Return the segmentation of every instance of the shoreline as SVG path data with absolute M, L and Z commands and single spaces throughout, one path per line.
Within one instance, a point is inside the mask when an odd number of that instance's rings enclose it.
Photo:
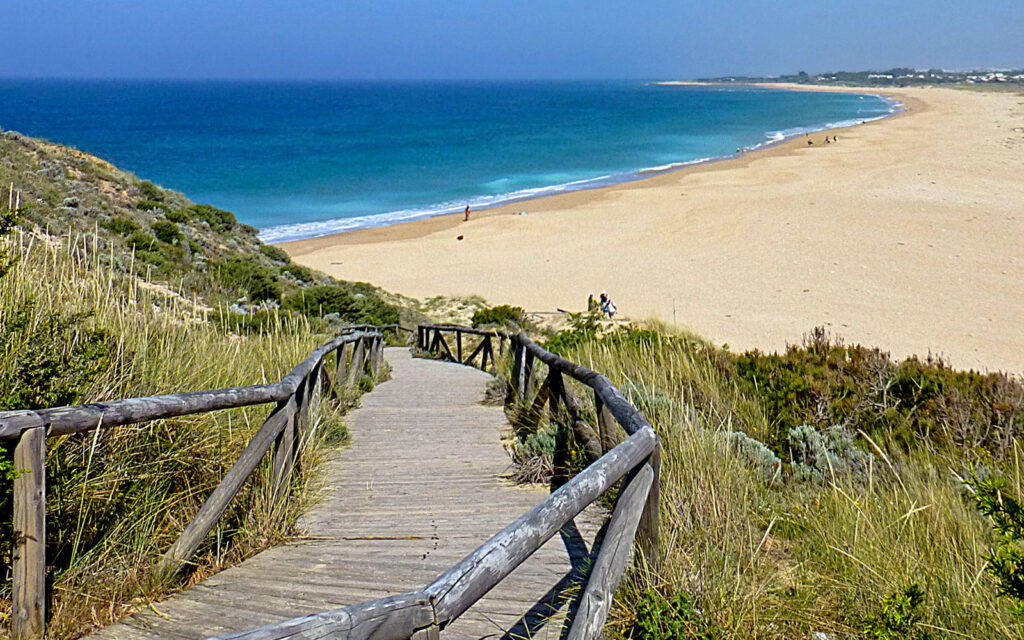
M 719 155 L 672 163 L 662 166 L 642 167 L 635 170 L 594 178 L 583 178 L 569 182 L 524 190 L 538 193 L 519 194 L 515 192 L 490 196 L 501 199 L 492 204 L 472 204 L 474 214 L 560 195 L 608 188 L 648 180 L 662 175 L 705 165 L 736 159 L 750 153 L 755 153 L 778 146 L 808 133 L 821 133 L 827 131 L 836 131 L 896 117 L 906 111 L 906 105 L 879 92 L 865 92 L 858 89 L 845 91 L 820 91 L 824 93 L 838 92 L 877 97 L 890 103 L 892 111 L 882 116 L 877 116 L 856 124 L 815 128 L 809 128 L 777 140 L 766 140 L 746 149 L 743 154 L 728 152 Z M 274 226 L 261 231 L 261 238 L 265 243 L 283 246 L 328 237 L 335 237 L 371 229 L 392 227 L 419 222 L 438 217 L 462 215 L 462 204 L 453 206 L 448 210 L 433 212 L 434 208 L 443 208 L 439 203 L 412 210 L 408 219 L 382 219 L 399 211 L 359 216 L 349 219 L 332 219 Z M 262 235 L 265 231 L 307 225 L 320 225 L 335 221 L 343 223 L 347 220 L 373 219 L 381 217 L 382 221 L 364 226 L 291 239 L 266 238 Z M 745 86 L 790 91 L 801 91 L 802 85 L 785 85 L 773 86 L 750 84 Z M 712 83 L 680 82 L 659 82 L 647 84 L 669 86 L 718 86 Z
M 837 144 L 823 145 L 820 132 L 810 148 L 800 138 L 735 157 L 599 189 L 558 194 L 483 211 L 464 224 L 459 214 L 281 244 L 298 262 L 343 279 L 364 281 L 417 298 L 479 294 L 493 304 L 514 304 L 532 311 L 585 309 L 587 294 L 607 289 L 625 318 L 658 318 L 735 349 L 783 350 L 818 325 L 848 342 L 877 347 L 897 357 L 939 355 L 957 368 L 1024 373 L 1024 337 L 1018 329 L 1024 310 L 1024 217 L 1019 210 L 1024 188 L 1024 99 L 1020 95 L 941 88 L 907 88 L 876 93 L 901 100 L 908 110 L 885 119 L 828 132 L 839 137 Z
M 778 141 L 770 141 L 741 155 L 732 154 L 686 163 L 660 171 L 640 170 L 631 174 L 637 177 L 605 185 L 511 200 L 495 205 L 473 210 L 473 220 L 517 214 L 522 205 L 550 201 L 562 204 L 563 200 L 575 201 L 580 194 L 610 192 L 623 188 L 643 187 L 645 183 L 653 183 L 668 176 L 673 176 L 686 172 L 695 172 L 744 165 L 744 161 L 750 161 L 780 153 L 804 149 L 802 134 L 795 134 Z M 455 211 L 404 221 L 331 233 L 308 238 L 269 243 L 281 247 L 294 259 L 334 245 L 382 243 L 397 239 L 407 240 L 454 228 L 463 222 L 461 212 Z M 900 109 L 886 116 L 854 125 L 815 130 L 815 134 L 846 132 L 859 128 L 884 123 L 894 119 L 907 116 L 910 112 L 921 113 L 927 110 L 927 104 L 920 100 L 902 96 Z M 822 92 L 837 92 L 869 95 L 859 88 L 824 87 Z M 771 87 L 789 91 L 814 91 L 802 85 L 778 84 Z M 669 81 L 651 84 L 693 86 L 716 86 L 710 83 Z M 896 100 L 895 96 L 880 92 L 870 92 L 887 100 Z M 586 202 L 570 202 L 578 207 Z M 762 86 L 757 83 L 743 86 Z

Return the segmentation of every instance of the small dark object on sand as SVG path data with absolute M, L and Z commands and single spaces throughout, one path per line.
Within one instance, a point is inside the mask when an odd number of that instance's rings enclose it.
M 459 235 L 458 237 L 457 235 L 457 240 L 459 240 L 460 241 L 464 239 L 464 235 Z

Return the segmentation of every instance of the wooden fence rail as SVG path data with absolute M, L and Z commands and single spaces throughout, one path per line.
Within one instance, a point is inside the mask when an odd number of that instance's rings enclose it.
M 646 564 L 656 566 L 658 560 L 659 440 L 650 424 L 604 376 L 551 354 L 532 342 L 525 333 L 511 335 L 450 325 L 421 325 L 417 332 L 417 349 L 472 366 L 476 353 L 488 353 L 494 365 L 493 338 L 502 346 L 507 339 L 515 350 L 510 382 L 513 398 L 539 406 L 547 404 L 553 421 L 563 429 L 557 446 L 565 447 L 570 429 L 575 437 L 589 440 L 583 445 L 594 460 L 573 478 L 563 477 L 548 497 L 494 536 L 421 590 L 282 622 L 222 637 L 218 640 L 283 640 L 293 638 L 333 638 L 353 640 L 436 640 L 443 629 L 473 605 L 607 490 L 619 483 L 619 496 L 602 545 L 579 600 L 578 611 L 567 636 L 568 640 L 593 640 L 600 636 L 635 537 Z M 576 380 L 593 391 L 598 425 L 587 425 L 575 399 L 567 389 L 563 375 Z M 463 335 L 483 337 L 475 352 L 463 360 L 460 347 Z M 548 376 L 533 394 L 534 369 L 538 361 L 548 366 Z M 443 333 L 455 333 L 456 352 L 452 351 Z M 625 431 L 627 438 L 618 444 L 615 423 Z M 486 357 L 482 355 L 480 367 L 486 369 Z
M 317 349 L 278 383 L 138 398 L 40 410 L 0 412 L 0 439 L 15 440 L 14 467 L 21 472 L 14 481 L 13 500 L 14 517 L 11 627 L 14 638 L 41 638 L 46 620 L 46 519 L 46 438 L 72 433 L 220 410 L 277 402 L 277 406 L 191 521 L 159 561 L 157 574 L 170 577 L 194 554 L 235 497 L 269 452 L 273 451 L 273 482 L 276 496 L 287 500 L 291 474 L 312 414 L 324 389 L 354 384 L 362 371 L 377 375 L 383 361 L 384 330 L 402 330 L 396 324 L 382 327 L 356 326 Z M 327 357 L 335 353 L 333 377 Z

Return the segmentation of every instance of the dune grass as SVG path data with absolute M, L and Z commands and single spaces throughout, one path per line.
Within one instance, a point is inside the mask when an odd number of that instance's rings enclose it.
M 339 402 L 323 402 L 303 451 L 291 498 L 284 506 L 272 500 L 266 463 L 245 487 L 177 584 L 168 587 L 151 581 L 151 566 L 188 522 L 272 409 L 260 406 L 93 431 L 48 439 L 48 559 L 52 573 L 53 597 L 47 634 L 56 638 L 74 638 L 136 610 L 172 589 L 195 581 L 289 536 L 297 516 L 316 494 L 310 475 L 327 445 L 345 440 L 340 413 L 356 399 L 353 391 Z M 104 266 L 106 259 L 86 237 L 56 240 L 49 236 L 20 234 L 7 239 L 16 263 L 0 281 L 0 319 L 4 356 L 0 361 L 1 409 L 27 408 L 277 381 L 330 337 L 314 332 L 303 317 L 293 314 L 272 317 L 257 331 L 236 335 L 207 320 L 204 306 L 131 274 L 118 273 Z M 0 491 L 0 508 L 10 515 L 10 482 Z M 10 539 L 4 535 L 3 562 L 10 566 Z M 9 592 L 2 594 L 9 608 Z
M 663 447 L 661 486 L 662 560 L 657 572 L 638 567 L 623 583 L 610 621 L 610 631 L 623 638 L 804 639 L 819 631 L 831 638 L 1019 638 L 1024 636 L 1022 621 L 1011 614 L 1009 602 L 999 597 L 983 556 L 997 545 L 990 523 L 977 513 L 960 479 L 973 461 L 1005 477 L 1011 494 L 1024 495 L 1020 443 L 1013 437 L 1001 452 L 971 451 L 921 438 L 888 437 L 884 430 L 856 433 L 856 447 L 870 455 L 867 469 L 854 473 L 827 472 L 817 480 L 797 478 L 787 450 L 776 451 L 786 463 L 774 474 L 759 473 L 756 460 L 722 434 L 741 431 L 751 438 L 777 435 L 779 426 L 764 400 L 727 365 L 734 356 L 659 324 L 621 339 L 556 340 L 563 356 L 606 375 L 657 428 Z M 907 591 L 924 593 L 919 603 L 908 604 Z M 577 395 L 585 405 L 590 395 L 578 387 Z M 906 612 L 905 629 L 897 618 Z

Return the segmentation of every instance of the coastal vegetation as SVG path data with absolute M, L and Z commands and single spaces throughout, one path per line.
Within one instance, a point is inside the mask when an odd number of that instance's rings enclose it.
M 122 172 L 93 156 L 15 134 L 0 134 L 0 177 L 8 187 L 0 214 L 0 410 L 41 408 L 112 399 L 247 385 L 279 380 L 346 323 L 398 318 L 400 299 L 369 285 L 339 281 L 292 264 L 283 250 L 265 245 L 230 213 L 190 202 L 177 194 Z M 347 437 L 342 416 L 375 381 L 364 377 L 334 401 L 321 403 L 302 451 L 289 502 L 274 501 L 268 466 L 243 488 L 216 529 L 175 583 L 157 579 L 153 565 L 196 512 L 270 412 L 266 406 L 216 412 L 51 438 L 47 443 L 47 558 L 52 591 L 47 637 L 75 638 L 148 605 L 155 600 L 291 536 L 296 518 L 318 491 L 315 470 L 327 447 L 343 443 Z M 0 447 L 0 514 L 10 523 L 14 467 L 9 448 Z M 327 308 L 286 305 L 293 297 L 324 290 L 343 293 L 349 305 Z M 0 564 L 10 573 L 12 539 L 0 536 Z M 10 583 L 0 589 L 0 619 L 9 620 Z
M 607 376 L 654 425 L 662 440 L 661 512 L 662 560 L 658 568 L 638 567 L 620 589 L 609 628 L 621 638 L 1018 638 L 1024 629 L 1020 616 L 1020 504 L 1024 483 L 1019 467 L 1024 383 L 1008 375 L 955 371 L 937 359 L 896 360 L 876 349 L 844 344 L 818 329 L 782 354 L 733 353 L 655 322 L 607 331 L 595 318 L 579 317 L 572 327 L 548 336 L 546 347 Z M 536 477 L 552 469 L 554 432 L 542 422 L 521 419 L 529 407 L 510 407 L 513 423 L 520 425 L 514 455 Z M 585 393 L 577 401 L 592 413 Z

